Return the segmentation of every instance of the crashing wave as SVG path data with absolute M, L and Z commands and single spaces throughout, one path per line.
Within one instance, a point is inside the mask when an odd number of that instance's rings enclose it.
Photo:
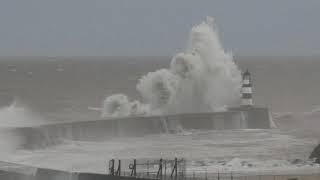
M 173 58 L 168 69 L 161 69 L 154 72 L 150 72 L 140 79 L 136 87 L 141 96 L 143 101 L 133 101 L 124 94 L 116 94 L 106 98 L 103 105 L 102 117 L 118 117 L 138 115 L 170 114 L 200 112 L 211 112 L 224 110 L 225 107 L 237 105 L 240 99 L 241 73 L 234 61 L 232 55 L 224 50 L 220 42 L 217 31 L 213 22 L 213 18 L 208 17 L 206 21 L 192 28 L 189 37 L 188 45 L 185 51 L 177 54 Z

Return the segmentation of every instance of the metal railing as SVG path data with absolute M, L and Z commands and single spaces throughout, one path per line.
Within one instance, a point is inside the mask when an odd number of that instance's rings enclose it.
M 139 161 L 139 164 L 135 158 L 129 165 L 128 170 L 121 170 L 121 160 L 118 160 L 117 166 L 115 160 L 111 160 L 109 163 L 109 174 L 116 176 L 126 176 L 135 177 L 140 179 L 163 180 L 320 180 L 320 171 L 316 173 L 312 174 L 290 175 L 271 175 L 264 175 L 254 174 L 250 175 L 241 173 L 229 172 L 218 172 L 212 173 L 205 170 L 193 170 L 186 172 L 186 160 L 176 158 L 172 160 L 168 159 L 150 160 Z
M 316 174 L 305 174 L 289 175 L 291 174 L 285 175 L 251 175 L 236 173 L 207 173 L 199 172 L 195 171 L 190 173 L 183 176 L 178 176 L 177 178 L 169 176 L 170 175 L 159 177 L 157 177 L 157 172 L 153 171 L 153 172 L 149 171 L 151 172 L 140 172 L 135 175 L 137 176 L 132 176 L 139 179 L 158 180 L 320 180 L 320 173 Z M 120 176 L 131 176 L 131 173 L 130 171 L 123 171 Z

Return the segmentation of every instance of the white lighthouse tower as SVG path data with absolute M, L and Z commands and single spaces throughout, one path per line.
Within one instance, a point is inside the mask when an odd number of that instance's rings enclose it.
M 251 75 L 249 71 L 247 70 L 243 73 L 242 78 L 242 87 L 241 91 L 242 95 L 242 105 L 245 106 L 251 106 L 253 105 L 252 92 L 253 94 L 252 90 Z

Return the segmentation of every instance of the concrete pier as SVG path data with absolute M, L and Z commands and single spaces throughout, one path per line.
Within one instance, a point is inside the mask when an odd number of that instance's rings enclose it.
M 111 138 L 117 137 L 136 136 L 143 136 L 149 134 L 172 133 L 180 132 L 184 130 L 190 130 L 194 129 L 205 130 L 245 129 L 267 129 L 271 128 L 271 119 L 267 108 L 251 107 L 242 106 L 244 107 L 231 108 L 230 110 L 224 112 L 204 113 L 197 113 L 157 116 L 127 117 L 123 118 L 105 119 L 90 121 L 73 122 L 35 126 L 33 127 L 25 127 L 11 128 L 7 133 L 13 133 L 15 137 L 20 138 L 21 148 L 29 149 L 33 149 L 51 146 L 61 143 L 63 140 L 86 141 L 93 141 L 97 142 L 101 141 L 105 141 Z

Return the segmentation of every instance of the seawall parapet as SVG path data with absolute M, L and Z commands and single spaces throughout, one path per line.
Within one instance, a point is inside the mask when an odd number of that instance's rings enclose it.
M 204 113 L 197 113 L 157 116 L 143 116 L 109 119 L 105 119 L 90 121 L 73 122 L 53 124 L 35 126 L 33 127 L 24 127 L 14 128 L 9 131 L 20 138 L 22 143 L 19 145 L 23 148 L 30 149 L 46 147 L 58 144 L 64 140 L 85 141 L 105 141 L 113 137 L 142 136 L 149 134 L 172 133 L 177 133 L 186 130 L 198 129 L 203 130 L 214 130 L 237 129 L 267 129 L 271 128 L 271 122 L 268 109 L 266 108 L 250 107 L 237 107 L 224 112 Z

